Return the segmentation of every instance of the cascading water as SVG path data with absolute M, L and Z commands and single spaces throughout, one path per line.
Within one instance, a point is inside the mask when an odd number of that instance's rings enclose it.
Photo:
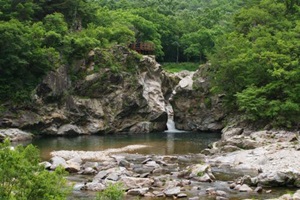
M 181 79 L 177 86 L 174 88 L 172 93 L 168 99 L 167 98 L 166 106 L 165 108 L 168 115 L 167 128 L 168 129 L 167 132 L 183 132 L 183 131 L 176 129 L 176 128 L 174 120 L 174 113 L 172 105 L 170 103 L 175 95 L 178 88 L 183 88 L 187 89 L 192 90 L 193 81 L 192 78 L 194 74 L 194 72 L 186 72 L 184 73 L 188 73 L 180 77 Z
M 167 128 L 168 130 L 166 131 L 171 132 L 177 132 L 180 131 L 176 129 L 174 119 L 174 114 L 172 106 L 168 101 L 167 103 L 166 110 L 168 114 Z
M 168 115 L 168 120 L 166 126 L 167 124 L 167 130 L 168 128 L 167 132 L 183 132 L 177 129 L 176 128 L 174 120 L 174 113 L 172 105 L 170 103 L 170 99 L 171 101 L 173 97 L 176 93 L 176 90 L 177 86 L 173 91 L 171 95 L 166 104 L 166 111 Z

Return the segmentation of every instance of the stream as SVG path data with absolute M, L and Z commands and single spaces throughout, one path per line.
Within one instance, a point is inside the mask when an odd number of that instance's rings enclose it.
M 140 144 L 149 146 L 149 147 L 137 150 L 133 153 L 145 154 L 168 155 L 180 155 L 194 153 L 199 153 L 211 143 L 221 139 L 221 133 L 206 133 L 184 132 L 157 132 L 159 133 L 141 134 L 134 134 L 112 135 L 100 136 L 94 135 L 71 137 L 42 137 L 34 139 L 32 142 L 40 151 L 42 160 L 50 160 L 50 152 L 57 150 L 72 150 L 95 151 L 100 151 L 112 148 L 121 148 L 129 145 Z
M 172 132 L 170 131 L 147 134 L 133 134 L 111 135 L 95 135 L 71 137 L 45 137 L 35 138 L 32 142 L 40 151 L 42 160 L 48 160 L 51 158 L 50 153 L 57 150 L 72 150 L 95 151 L 100 151 L 115 148 L 121 148 L 130 145 L 137 145 L 135 144 L 147 145 L 148 147 L 129 152 L 131 154 L 154 155 L 174 155 L 178 156 L 195 155 L 200 152 L 213 142 L 218 141 L 221 137 L 221 133 L 215 133 L 178 132 Z M 272 194 L 250 194 L 237 192 L 229 189 L 226 181 L 234 179 L 234 173 L 226 173 L 229 171 L 221 171 L 217 169 L 213 170 L 217 178 L 217 181 L 210 183 L 201 183 L 197 185 L 202 189 L 193 195 L 200 195 L 199 199 L 213 199 L 204 194 L 207 188 L 215 187 L 227 192 L 230 196 L 229 200 L 236 200 L 250 198 L 267 199 L 277 197 L 290 191 L 288 188 L 278 188 L 272 189 Z M 83 191 L 74 189 L 74 190 L 68 200 L 94 200 L 96 194 L 95 192 Z M 88 179 L 92 179 L 92 176 L 75 174 L 71 174 L 66 178 L 70 181 L 74 183 L 86 182 Z M 133 196 L 126 196 L 126 199 L 131 200 L 135 200 L 139 197 Z M 151 198 L 151 200 L 166 200 L 169 198 Z M 185 166 L 193 163 L 183 163 Z M 138 198 L 141 199 L 148 199 L 146 198 Z

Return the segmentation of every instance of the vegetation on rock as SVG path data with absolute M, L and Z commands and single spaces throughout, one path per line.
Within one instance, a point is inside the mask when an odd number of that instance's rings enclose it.
M 299 56 L 299 31 L 300 5 L 299 1 L 283 0 L 215 0 L 207 1 L 187 0 L 183 1 L 177 0 L 119 0 L 76 0 L 42 1 L 38 0 L 18 1 L 0 0 L 0 102 L 12 101 L 16 103 L 31 99 L 33 90 L 47 72 L 55 69 L 62 65 L 67 65 L 73 80 L 81 79 L 82 73 L 75 68 L 74 60 L 87 59 L 89 51 L 96 49 L 103 52 L 103 57 L 97 58 L 100 62 L 94 67 L 96 71 L 107 66 L 114 72 L 130 70 L 135 71 L 134 67 L 121 68 L 116 59 L 110 59 L 111 55 L 107 49 L 118 44 L 127 48 L 131 42 L 148 42 L 155 45 L 155 54 L 158 60 L 164 62 L 193 62 L 204 63 L 209 60 L 212 64 L 211 71 L 214 92 L 225 94 L 226 106 L 231 113 L 238 110 L 251 120 L 263 120 L 267 123 L 271 122 L 275 125 L 290 127 L 298 126 L 300 113 Z M 178 67 L 172 67 L 173 72 Z

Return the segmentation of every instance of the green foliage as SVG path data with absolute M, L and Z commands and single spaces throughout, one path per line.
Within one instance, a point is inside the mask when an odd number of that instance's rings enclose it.
M 0 144 L 0 193 L 1 199 L 14 200 L 32 199 L 33 200 L 43 199 L 48 200 L 54 200 L 52 199 L 61 200 L 66 199 L 67 195 L 70 191 L 66 185 L 66 181 L 64 177 L 65 173 L 64 170 L 59 168 L 53 172 L 46 171 L 43 166 L 39 165 L 39 153 L 37 149 L 31 145 L 24 147 L 20 145 L 11 150 L 9 141 L 5 140 L 4 144 Z
M 163 63 L 162 66 L 163 69 L 169 72 L 179 72 L 183 70 L 194 71 L 196 71 L 199 67 L 199 63 L 185 62 L 183 63 Z
M 291 127 L 298 124 L 300 113 L 300 105 L 299 96 L 300 87 L 299 83 L 300 79 L 299 55 L 300 57 L 299 44 L 299 22 L 294 16 L 300 14 L 299 9 L 299 5 L 294 4 L 291 15 L 291 11 L 284 2 L 267 0 L 263 0 L 249 8 L 243 9 L 234 18 L 235 30 L 231 33 L 224 36 L 217 45 L 215 54 L 211 57 L 214 73 L 214 90 L 226 94 L 227 106 L 231 106 L 232 110 L 237 108 L 245 113 L 248 119 L 255 120 L 264 120 L 272 123 L 277 126 Z
M 125 191 L 124 193 L 123 185 L 120 183 L 116 183 L 114 184 L 109 184 L 105 190 L 97 194 L 96 200 L 120 200 L 124 199 Z

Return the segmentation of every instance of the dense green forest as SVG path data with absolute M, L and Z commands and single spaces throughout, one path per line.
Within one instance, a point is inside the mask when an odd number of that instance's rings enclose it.
M 300 69 L 299 65 L 300 41 L 300 0 L 146 0 L 0 0 L 0 102 L 10 100 L 17 102 L 28 98 L 36 85 L 47 72 L 63 64 L 71 65 L 73 60 L 85 58 L 90 50 L 95 48 L 107 49 L 117 44 L 127 46 L 134 41 L 152 42 L 155 46 L 155 55 L 160 62 L 212 62 L 211 74 L 213 81 L 213 91 L 225 94 L 226 107 L 232 111 L 240 111 L 246 114 L 247 119 L 254 120 L 260 119 L 282 125 L 295 126 L 300 119 Z

